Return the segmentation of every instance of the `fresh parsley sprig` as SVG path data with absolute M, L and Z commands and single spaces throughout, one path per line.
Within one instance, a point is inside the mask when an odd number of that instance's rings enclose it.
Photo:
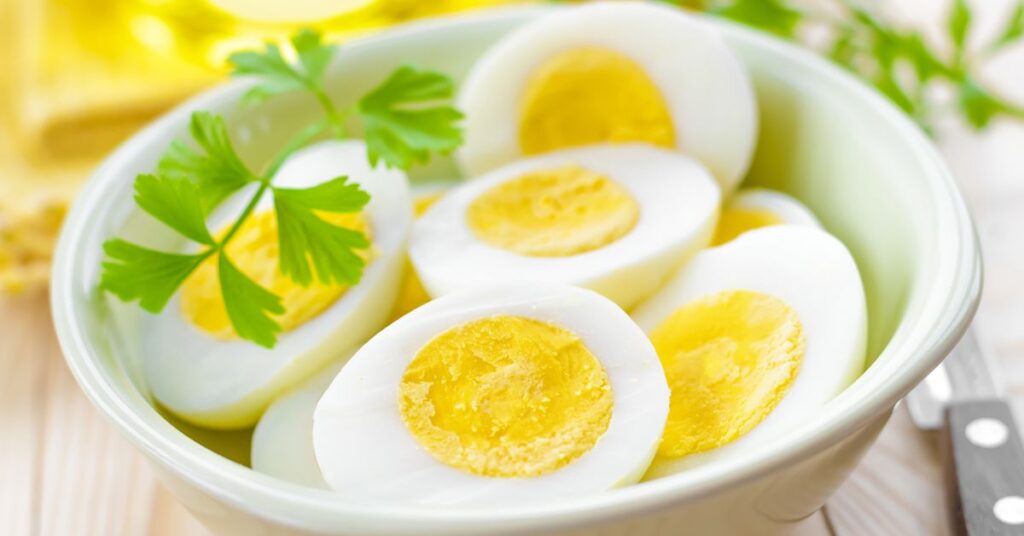
M 266 43 L 264 50 L 252 50 L 235 52 L 228 57 L 228 62 L 233 68 L 232 75 L 237 76 L 256 75 L 260 81 L 243 96 L 243 103 L 258 104 L 275 95 L 299 91 L 309 92 L 318 100 L 326 115 L 322 124 L 325 129 L 330 128 L 337 137 L 345 137 L 345 115 L 338 111 L 324 88 L 323 79 L 326 69 L 337 49 L 336 45 L 322 43 L 321 34 L 305 28 L 292 37 L 290 41 L 298 61 L 292 64 L 285 59 L 279 47 L 273 43 Z
M 105 256 L 100 286 L 126 301 L 138 301 L 145 310 L 155 313 L 161 311 L 188 276 L 203 262 L 216 254 L 222 297 L 226 311 L 237 335 L 271 348 L 281 327 L 271 317 L 285 312 L 280 299 L 253 281 L 232 263 L 225 249 L 268 190 L 272 193 L 276 212 L 281 271 L 302 285 L 311 283 L 310 264 L 315 265 L 319 281 L 327 283 L 356 283 L 365 263 L 355 250 L 368 248 L 368 242 L 361 233 L 328 223 L 312 211 L 343 213 L 360 211 L 370 199 L 368 195 L 342 177 L 305 189 L 282 188 L 271 184 L 270 175 L 256 175 L 242 163 L 228 139 L 226 125 L 221 117 L 198 111 L 192 117 L 190 130 L 198 151 L 180 143 L 173 144 L 158 165 L 156 173 L 139 175 L 134 183 L 136 203 L 141 209 L 202 248 L 194 254 L 181 254 L 159 251 L 118 239 L 109 240 L 104 245 Z M 211 210 L 224 198 L 252 183 L 256 184 L 254 193 L 228 230 L 217 240 L 205 224 Z
M 834 0 L 834 9 L 811 9 L 806 3 L 796 4 L 788 0 L 663 0 L 693 9 L 706 11 L 790 39 L 799 40 L 801 29 L 810 25 L 825 29 L 832 37 L 822 51 L 836 62 L 873 85 L 930 132 L 936 120 L 948 108 L 931 96 L 930 87 L 941 85 L 951 88 L 954 98 L 952 103 L 966 121 L 976 128 L 984 128 L 996 117 L 1024 118 L 1024 108 L 1004 100 L 980 83 L 977 76 L 981 62 L 1024 37 L 1024 2 L 1018 2 L 1004 27 L 992 41 L 977 51 L 972 50 L 968 38 L 973 26 L 972 10 L 967 0 L 954 0 L 946 17 L 946 32 L 953 50 L 949 53 L 940 53 L 920 32 L 895 26 L 878 16 L 859 0 Z
M 236 153 L 223 118 L 203 111 L 192 114 L 190 128 L 191 143 L 173 141 L 153 172 L 137 176 L 134 185 L 137 206 L 196 245 L 196 253 L 174 253 L 161 251 L 116 238 L 105 241 L 100 287 L 127 302 L 138 301 L 142 308 L 153 313 L 161 311 L 193 271 L 214 256 L 225 310 L 237 335 L 265 347 L 273 347 L 281 329 L 273 317 L 285 312 L 280 298 L 251 279 L 230 260 L 227 247 L 267 193 L 272 196 L 278 229 L 279 271 L 302 286 L 317 280 L 325 284 L 356 284 L 366 263 L 358 252 L 370 246 L 363 233 L 330 223 L 321 216 L 327 213 L 351 213 L 363 210 L 371 196 L 343 176 L 302 190 L 274 185 L 271 180 L 290 155 L 325 133 L 338 138 L 346 137 L 348 117 L 355 116 L 363 122 L 369 162 L 404 168 L 427 161 L 432 153 L 446 153 L 461 144 L 462 135 L 457 123 L 463 116 L 448 103 L 454 91 L 452 81 L 442 74 L 404 65 L 354 105 L 344 109 L 335 108 L 322 79 L 338 47 L 323 42 L 319 34 L 305 29 L 291 38 L 296 60 L 290 63 L 276 45 L 268 44 L 263 50 L 238 52 L 229 58 L 236 75 L 255 75 L 258 81 L 242 100 L 252 104 L 282 93 L 298 91 L 310 93 L 320 103 L 325 116 L 298 132 L 260 173 L 249 168 Z M 252 190 L 247 203 L 225 232 L 215 237 L 205 223 L 213 210 L 228 197 L 248 187 Z
M 287 62 L 276 45 L 268 43 L 263 51 L 248 51 L 232 54 L 228 59 L 236 75 L 259 75 L 262 81 L 246 94 L 246 102 L 261 102 L 273 95 L 306 90 L 314 95 L 325 113 L 325 119 L 297 136 L 299 143 L 327 131 L 338 137 L 346 136 L 348 117 L 357 116 L 363 124 L 370 163 L 375 166 L 381 160 L 389 167 L 407 168 L 414 164 L 426 162 L 432 152 L 447 154 L 463 142 L 461 130 L 457 125 L 463 115 L 448 103 L 454 92 L 454 83 L 444 74 L 407 65 L 397 69 L 381 84 L 355 103 L 344 109 L 337 109 L 323 88 L 323 74 L 336 49 L 333 45 L 324 44 L 317 33 L 304 29 L 291 40 L 299 61 L 293 65 Z

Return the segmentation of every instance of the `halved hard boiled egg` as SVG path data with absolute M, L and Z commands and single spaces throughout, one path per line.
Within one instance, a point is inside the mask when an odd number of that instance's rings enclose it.
M 679 9 L 642 2 L 605 2 L 570 8 L 548 15 L 509 34 L 479 58 L 461 87 L 457 106 L 466 113 L 466 142 L 455 154 L 466 176 L 476 176 L 521 158 L 575 146 L 609 142 L 644 142 L 685 153 L 705 164 L 728 194 L 743 178 L 751 160 L 757 136 L 757 112 L 753 88 L 743 67 L 712 27 Z
M 443 296 L 413 311 L 380 332 L 354 355 L 325 393 L 314 411 L 313 445 L 325 482 L 339 494 L 363 499 L 436 505 L 500 505 L 528 503 L 598 492 L 637 481 L 647 468 L 663 430 L 668 407 L 668 391 L 658 358 L 647 337 L 617 305 L 590 290 L 567 286 L 534 283 L 501 285 Z
M 811 420 L 821 407 L 850 383 L 864 368 L 867 320 L 864 291 L 854 260 L 843 244 L 822 230 L 804 226 L 781 225 L 752 230 L 724 245 L 701 252 L 653 298 L 633 311 L 634 320 L 647 332 L 660 357 L 672 393 L 669 416 L 658 451 L 647 478 L 659 477 L 710 459 L 756 449 Z
M 216 256 L 194 272 L 160 315 L 145 315 L 141 328 L 143 367 L 148 384 L 159 403 L 186 421 L 213 428 L 243 428 L 253 425 L 269 402 L 278 394 L 340 356 L 339 352 L 370 336 L 384 325 L 392 309 L 401 276 L 404 250 L 412 218 L 412 201 L 404 172 L 368 167 L 364 143 L 356 141 L 318 143 L 290 157 L 274 178 L 275 185 L 299 188 L 309 187 L 344 175 L 372 196 L 362 213 L 324 216 L 337 225 L 359 229 L 369 237 L 372 247 L 362 252 L 367 262 L 361 280 L 354 286 L 314 284 L 304 288 L 279 273 L 277 227 L 270 195 L 260 200 L 256 212 L 244 223 L 226 250 L 234 264 L 256 282 L 280 296 L 287 313 L 274 318 L 284 328 L 275 347 L 269 350 L 237 337 L 225 312 L 216 273 Z M 211 218 L 214 230 L 233 220 L 245 196 L 228 201 L 222 213 Z
M 405 264 L 403 277 L 398 296 L 391 315 L 391 321 L 395 320 L 427 302 L 431 299 L 414 268 L 408 260 Z M 427 192 L 422 192 L 414 198 L 414 214 L 417 218 L 421 216 L 444 195 L 444 190 L 434 190 Z
M 812 212 L 798 200 L 781 192 L 759 188 L 751 188 L 738 191 L 733 197 L 726 202 L 718 221 L 718 225 L 712 245 L 719 245 L 730 241 L 747 231 L 772 225 L 787 224 L 800 225 L 821 228 L 821 224 Z
M 316 461 L 312 443 L 312 422 L 314 409 L 325 391 L 340 370 L 345 359 L 342 358 L 278 398 L 269 406 L 260 418 L 254 429 L 251 442 L 251 467 L 256 471 L 290 482 L 310 487 L 327 489 Z
M 619 144 L 567 149 L 516 162 L 454 188 L 415 223 L 410 243 L 410 257 L 429 295 L 436 296 L 481 285 L 512 281 L 540 281 L 578 285 L 595 290 L 627 309 L 654 291 L 675 268 L 711 241 L 719 206 L 719 187 L 703 166 L 686 156 L 644 144 Z

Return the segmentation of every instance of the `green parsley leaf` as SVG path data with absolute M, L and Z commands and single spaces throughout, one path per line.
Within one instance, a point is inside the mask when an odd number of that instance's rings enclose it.
M 724 5 L 712 7 L 710 11 L 720 16 L 784 37 L 794 37 L 799 24 L 804 20 L 804 13 L 792 8 L 782 0 L 735 0 Z
M 901 40 L 901 54 L 910 61 L 913 65 L 919 81 L 925 82 L 939 75 L 948 76 L 952 74 L 949 70 L 930 50 L 921 35 L 915 33 L 904 36 Z
M 308 29 L 302 29 L 290 40 L 304 70 L 307 81 L 318 86 L 328 65 L 336 52 L 338 46 L 331 44 L 323 44 L 321 33 Z
M 197 185 L 203 209 L 207 213 L 231 194 L 252 181 L 258 180 L 241 161 L 234 149 L 227 131 L 226 125 L 222 117 L 205 112 L 196 112 L 191 117 L 190 130 L 191 136 L 200 149 L 198 151 L 179 141 L 175 141 L 159 162 L 157 168 L 157 174 L 167 178 L 194 180 Z
M 219 256 L 218 270 L 223 299 L 226 311 L 236 333 L 241 337 L 252 341 L 266 348 L 272 348 L 276 343 L 276 334 L 281 331 L 279 324 L 271 318 L 269 314 L 281 314 L 285 312 L 279 297 L 268 291 L 249 278 L 233 265 L 225 254 Z
M 325 70 L 336 51 L 336 46 L 322 43 L 321 33 L 308 29 L 303 29 L 291 38 L 291 44 L 298 58 L 298 65 L 293 65 L 286 60 L 278 46 L 272 43 L 266 43 L 263 51 L 239 51 L 230 55 L 227 60 L 233 67 L 232 75 L 254 75 L 260 77 L 260 83 L 252 88 L 243 98 L 246 102 L 253 103 L 260 102 L 274 95 L 303 90 L 320 91 L 322 87 L 321 80 Z
M 144 174 L 137 177 L 135 183 L 135 200 L 139 207 L 184 236 L 205 245 L 214 245 L 215 241 L 208 231 L 205 221 L 206 214 L 203 208 L 199 187 L 194 180 Z
M 1024 120 L 1024 108 L 1009 103 L 981 87 L 973 79 L 967 78 L 958 86 L 958 104 L 966 120 L 974 127 L 980 129 L 987 127 L 994 118 L 1001 115 Z
M 464 115 L 444 101 L 452 97 L 454 87 L 451 79 L 443 74 L 406 65 L 396 70 L 389 78 L 359 101 L 355 109 L 363 122 L 370 163 L 375 166 L 380 159 L 389 167 L 407 168 L 414 163 L 424 163 L 429 160 L 431 152 L 447 153 L 462 144 L 462 131 L 456 124 Z
M 102 264 L 100 287 L 118 296 L 122 301 L 129 302 L 137 300 L 142 308 L 152 313 L 161 311 L 177 289 L 208 255 L 207 252 L 192 255 L 168 253 L 142 247 L 120 239 L 112 239 L 105 242 L 103 246 L 106 257 Z
M 847 26 L 838 30 L 827 52 L 828 57 L 832 59 L 833 61 L 842 65 L 848 65 L 852 63 L 856 57 L 858 52 L 856 44 L 856 33 Z
M 1008 18 L 1005 26 L 999 36 L 993 44 L 993 48 L 998 49 L 1024 36 L 1024 2 L 1018 2 Z
M 275 193 L 280 196 L 285 196 L 289 200 L 307 209 L 341 213 L 351 213 L 361 211 L 370 200 L 370 196 L 355 183 L 349 183 L 347 177 L 342 176 L 305 189 L 275 188 Z
M 318 280 L 326 284 L 354 284 L 359 281 L 365 262 L 354 250 L 369 248 L 369 242 L 361 232 L 331 224 L 316 215 L 315 210 L 326 210 L 362 207 L 367 199 L 365 192 L 345 187 L 341 178 L 306 190 L 282 189 L 274 188 L 274 202 L 278 226 L 279 250 L 279 268 L 282 273 L 302 285 L 308 285 L 312 280 L 311 263 L 315 269 Z M 339 197 L 329 200 L 315 200 L 317 195 L 327 191 Z
M 962 56 L 964 47 L 972 18 L 970 7 L 966 0 L 954 0 L 953 7 L 949 17 L 948 28 L 952 41 L 956 47 L 958 56 Z
M 850 8 L 854 18 L 862 24 L 862 30 L 869 44 L 869 50 L 874 60 L 882 70 L 891 70 L 896 62 L 903 52 L 904 40 L 902 36 L 886 27 L 871 13 L 850 3 Z
M 272 43 L 266 43 L 264 51 L 242 51 L 233 53 L 228 57 L 228 61 L 233 67 L 232 76 L 255 75 L 260 76 L 260 83 L 248 91 L 242 99 L 248 103 L 256 103 L 264 101 L 271 96 L 310 88 L 305 76 L 294 69 L 282 55 L 279 47 Z
M 963 83 L 959 88 L 958 97 L 958 103 L 968 123 L 977 128 L 982 128 L 986 126 L 997 112 L 997 108 L 988 94 L 975 84 L 968 80 Z
M 875 86 L 893 102 L 909 115 L 913 116 L 917 114 L 916 104 L 907 92 L 896 79 L 890 69 L 883 71 L 875 81 Z

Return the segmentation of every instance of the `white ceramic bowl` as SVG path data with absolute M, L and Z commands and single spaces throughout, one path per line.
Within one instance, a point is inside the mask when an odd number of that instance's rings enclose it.
M 257 115 L 241 113 L 236 103 L 247 86 L 232 82 L 201 95 L 156 121 L 117 150 L 88 181 L 67 219 L 54 264 L 52 306 L 57 332 L 69 365 L 87 396 L 151 462 L 175 495 L 209 527 L 221 533 L 382 534 L 678 534 L 682 526 L 692 534 L 745 533 L 766 534 L 813 513 L 841 483 L 880 430 L 895 403 L 940 361 L 965 329 L 977 303 L 981 274 L 978 249 L 967 210 L 939 154 L 917 127 L 878 94 L 811 53 L 756 32 L 721 22 L 713 22 L 748 66 L 757 89 L 761 111 L 760 144 L 749 183 L 781 189 L 804 201 L 853 252 L 866 283 L 870 317 L 869 357 L 874 361 L 859 379 L 802 428 L 748 456 L 705 465 L 674 476 L 589 497 L 537 507 L 473 511 L 373 506 L 341 501 L 328 492 L 302 488 L 257 473 L 208 450 L 178 430 L 151 405 L 134 356 L 118 333 L 130 328 L 131 314 L 122 314 L 95 290 L 103 240 L 116 232 L 145 237 L 150 244 L 169 237 L 134 208 L 130 191 L 134 174 L 151 169 L 171 139 L 185 134 L 189 112 L 200 108 L 226 114 L 244 158 L 257 162 L 316 112 L 303 96 L 276 98 Z M 501 10 L 415 24 L 345 46 L 333 68 L 329 86 L 341 101 L 356 97 L 401 62 L 415 62 L 461 76 L 480 52 L 510 29 L 543 13 L 549 7 Z M 444 174 L 449 164 L 442 162 L 419 174 Z

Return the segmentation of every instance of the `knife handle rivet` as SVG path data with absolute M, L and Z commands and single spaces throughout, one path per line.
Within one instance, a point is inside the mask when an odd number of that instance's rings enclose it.
M 964 431 L 967 438 L 972 444 L 984 448 L 995 448 L 1005 443 L 1008 438 L 1009 434 L 1007 426 L 1002 422 L 996 419 L 990 418 L 980 418 L 974 420 L 967 424 Z
M 1024 498 L 1017 496 L 1007 496 L 999 499 L 994 505 L 993 512 L 997 519 L 1006 524 L 1011 525 L 1019 525 L 1024 524 Z

